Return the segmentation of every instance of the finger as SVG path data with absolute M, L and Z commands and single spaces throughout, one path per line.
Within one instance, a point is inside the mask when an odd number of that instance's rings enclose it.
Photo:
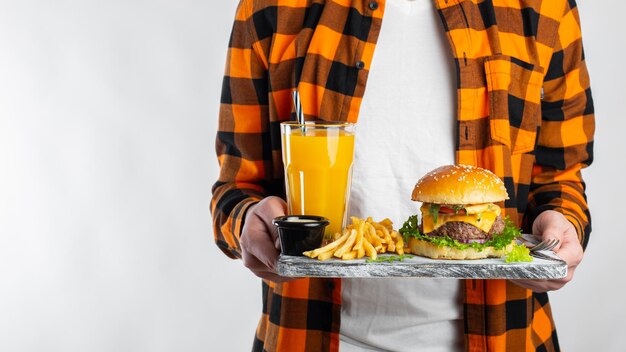
M 280 241 L 278 237 L 276 237 L 274 241 L 274 247 L 280 252 L 282 252 L 282 249 Z
M 562 214 L 553 210 L 547 210 L 538 216 L 533 223 L 532 229 L 533 235 L 542 239 L 543 240 L 558 239 L 559 241 L 553 250 L 557 251 L 564 243 L 568 238 L 568 236 L 573 234 L 576 241 L 578 241 L 575 228 L 569 220 Z
M 296 278 L 284 277 L 277 274 L 272 270 L 268 268 L 260 261 L 257 258 L 246 252 L 242 253 L 242 258 L 245 266 L 250 270 L 258 277 L 276 282 L 282 282 L 291 281 Z
M 565 230 L 561 246 L 555 250 L 556 254 L 568 264 L 568 267 L 572 267 L 575 268 L 582 260 L 584 252 L 582 246 L 579 241 L 575 230 L 571 225 Z
M 512 282 L 520 286 L 530 289 L 535 292 L 544 292 L 556 290 L 560 289 L 572 280 L 576 266 L 577 265 L 568 266 L 567 274 L 565 278 L 549 280 L 543 280 L 521 279 L 509 280 Z
M 270 235 L 275 248 L 280 251 L 280 244 L 278 232 L 278 228 L 272 222 L 273 219 L 277 217 L 286 215 L 287 210 L 287 206 L 286 202 L 282 199 L 278 197 L 268 197 L 265 202 L 264 206 L 259 211 L 259 216 L 265 225 L 267 230 Z
M 265 270 L 261 270 L 263 271 L 259 271 L 256 275 L 264 279 L 270 280 L 276 282 L 287 282 L 292 281 L 297 279 L 299 278 L 294 277 L 290 277 L 282 276 L 273 271 Z
M 520 279 L 510 280 L 510 281 L 517 285 L 531 290 L 538 293 L 552 291 L 557 290 L 564 286 L 566 282 L 563 282 L 563 279 L 551 280 L 538 280 Z
M 558 241 L 557 245 L 552 250 L 556 251 L 562 246 L 563 242 L 563 231 L 556 223 L 551 223 L 545 227 L 540 233 L 533 233 L 533 235 L 540 237 L 542 241 L 546 241 L 554 239 Z
M 257 258 L 251 253 L 248 251 L 244 251 L 242 254 L 242 258 L 244 265 L 256 275 L 259 276 L 263 273 L 271 273 L 276 274 L 274 270 L 266 265 L 266 264 Z
M 581 261 L 583 256 L 583 252 L 581 244 L 577 241 L 575 242 L 567 241 L 557 250 L 554 252 L 563 260 L 568 264 L 568 270 L 572 268 L 576 268 Z
M 267 267 L 274 271 L 277 259 L 280 253 L 278 249 L 275 248 L 274 243 L 269 237 L 268 233 L 264 231 L 258 231 L 250 230 L 246 235 L 247 239 L 246 243 L 250 243 L 254 245 L 246 245 L 246 251 L 255 257 Z
M 296 278 L 287 277 L 281 276 L 280 275 L 268 272 L 264 272 L 264 273 L 257 274 L 257 276 L 263 279 L 264 279 L 279 283 L 287 282 L 295 280 Z

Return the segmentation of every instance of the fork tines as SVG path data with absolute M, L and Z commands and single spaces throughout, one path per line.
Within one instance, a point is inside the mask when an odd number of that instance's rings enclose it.
M 552 239 L 545 240 L 530 248 L 531 252 L 544 251 L 548 251 L 553 249 L 558 245 L 560 241 L 557 239 L 550 238 Z

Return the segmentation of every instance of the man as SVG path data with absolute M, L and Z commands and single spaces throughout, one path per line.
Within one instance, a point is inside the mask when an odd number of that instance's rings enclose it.
M 230 258 L 242 258 L 244 265 L 263 280 L 263 314 L 254 339 L 254 350 L 376 350 L 560 350 L 546 292 L 558 289 L 570 280 L 583 255 L 591 227 L 580 170 L 591 163 L 594 125 L 593 106 L 584 58 L 577 7 L 574 0 L 527 1 L 409 0 L 324 1 L 298 0 L 242 0 L 239 6 L 230 42 L 216 145 L 222 172 L 213 189 L 212 211 L 216 243 Z M 279 123 L 292 117 L 291 92 L 298 88 L 306 118 L 358 122 L 354 172 L 362 174 L 353 186 L 353 196 L 362 199 L 351 214 L 382 211 L 365 203 L 370 199 L 400 205 L 404 217 L 410 215 L 407 196 L 421 171 L 448 160 L 488 168 L 504 180 L 510 197 L 503 207 L 506 214 L 537 236 L 562 240 L 556 252 L 570 265 L 566 280 L 469 280 L 445 282 L 433 280 L 384 280 L 383 284 L 357 280 L 313 279 L 287 280 L 274 272 L 279 246 L 271 218 L 285 214 Z M 398 28 L 397 23 L 427 23 L 426 18 L 402 18 L 424 3 L 432 7 L 440 28 Z M 388 166 L 377 179 L 367 165 L 381 164 L 381 157 L 389 157 Z M 385 195 L 369 195 L 371 185 L 387 186 L 396 182 Z M 392 293 L 396 300 L 376 301 L 382 289 Z M 448 58 L 442 58 L 436 37 L 444 38 Z M 358 140 L 364 133 L 371 143 L 374 147 Z M 457 102 L 455 111 L 448 111 L 451 99 Z M 372 299 L 376 310 L 364 309 Z M 403 164 L 415 165 L 394 173 Z

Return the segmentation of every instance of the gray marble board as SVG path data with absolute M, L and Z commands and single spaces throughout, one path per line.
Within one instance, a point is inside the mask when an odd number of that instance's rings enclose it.
M 331 259 L 324 261 L 301 256 L 294 256 L 280 255 L 277 265 L 277 273 L 282 276 L 291 277 L 325 277 L 348 278 L 381 277 L 408 277 L 441 278 L 484 279 L 555 279 L 564 278 L 567 274 L 567 265 L 554 254 L 551 255 L 556 259 L 551 260 L 536 258 L 531 263 L 506 263 L 503 259 L 497 258 L 477 260 L 438 260 L 417 256 L 406 258 L 402 261 L 384 262 L 366 262 L 367 257 L 362 259 L 350 260 Z M 378 257 L 387 256 L 383 254 Z

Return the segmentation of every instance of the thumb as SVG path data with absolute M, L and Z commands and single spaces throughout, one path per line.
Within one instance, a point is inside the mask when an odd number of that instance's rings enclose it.
M 278 228 L 271 222 L 274 218 L 286 215 L 287 211 L 287 205 L 285 201 L 278 197 L 272 196 L 265 199 L 263 209 L 261 210 L 262 214 L 261 218 L 262 218 L 265 224 L 266 228 L 272 239 L 274 243 L 274 247 L 280 251 L 280 242 L 278 232 Z
M 552 250 L 556 251 L 560 248 L 563 242 L 563 238 L 564 236 L 562 227 L 559 221 L 551 216 L 543 216 L 539 215 L 541 216 L 537 218 L 533 227 L 533 235 L 540 238 L 543 242 L 551 239 L 555 239 L 559 241 L 555 248 Z

